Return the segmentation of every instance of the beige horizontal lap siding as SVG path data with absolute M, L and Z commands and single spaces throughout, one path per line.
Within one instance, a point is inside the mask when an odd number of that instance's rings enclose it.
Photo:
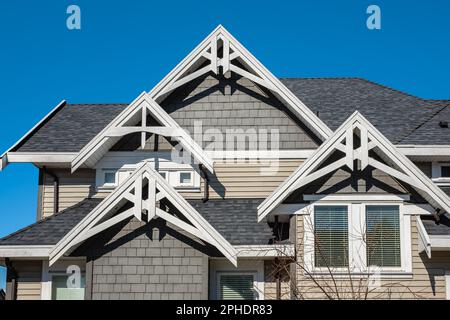
M 208 173 L 210 180 L 209 194 L 211 199 L 228 198 L 265 198 L 287 178 L 302 162 L 302 160 L 294 159 L 281 159 L 283 160 L 259 161 L 224 161 L 215 163 L 215 174 Z M 95 187 L 95 170 L 80 169 L 72 174 L 68 170 L 52 170 L 59 178 L 59 211 L 65 209 L 78 203 L 87 197 L 106 197 L 110 192 L 96 192 Z M 42 190 L 42 216 L 46 217 L 53 214 L 54 206 L 54 188 L 53 179 L 49 174 L 44 174 L 44 182 Z M 178 190 L 186 199 L 200 199 L 203 197 L 204 183 L 202 178 L 200 190 L 195 192 L 189 191 Z
M 12 264 L 17 273 L 17 300 L 41 300 L 41 289 L 42 267 L 42 261 L 13 261 Z
M 215 162 L 214 167 L 215 174 L 208 173 L 210 180 L 209 195 L 210 199 L 229 198 L 265 198 L 273 192 L 302 162 L 302 160 L 294 159 L 280 159 L 282 160 L 260 161 L 221 161 Z M 204 183 L 202 179 L 201 184 L 201 192 L 186 192 L 180 191 L 186 198 L 193 199 L 197 199 L 203 197 Z
M 450 269 L 450 252 L 432 252 L 432 258 L 428 259 L 425 253 L 419 254 L 418 247 L 418 233 L 414 215 L 411 219 L 412 259 L 412 276 L 408 278 L 393 277 L 389 279 L 382 279 L 380 289 L 371 290 L 367 296 L 368 299 L 446 299 L 446 294 L 445 271 Z M 344 280 L 336 278 L 336 286 L 331 278 L 322 279 L 318 276 L 308 276 L 303 273 L 300 267 L 297 266 L 297 291 L 300 298 L 309 299 L 326 299 L 326 293 L 334 293 L 338 291 L 341 299 L 351 299 L 355 297 L 364 298 L 364 293 L 368 286 L 361 285 L 357 279 L 353 278 L 353 290 L 349 280 Z M 303 216 L 297 217 L 297 243 L 298 255 L 297 259 L 299 262 L 303 261 Z M 354 294 L 360 291 L 360 295 Z M 337 295 L 333 295 L 335 299 Z
M 51 172 L 57 175 L 59 179 L 59 211 L 63 210 L 80 202 L 85 198 L 93 195 L 95 190 L 95 170 L 80 169 L 71 175 L 69 168 L 65 170 L 61 169 L 58 170 L 51 170 Z M 44 173 L 44 184 L 42 190 L 42 217 L 46 217 L 54 213 L 54 179 L 49 175 Z

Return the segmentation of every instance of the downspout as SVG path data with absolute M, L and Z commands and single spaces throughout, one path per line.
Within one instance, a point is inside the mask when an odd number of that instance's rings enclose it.
M 55 174 L 50 171 L 49 172 L 45 166 L 43 168 L 44 173 L 49 175 L 49 176 L 53 178 L 54 182 L 54 213 L 57 213 L 59 210 L 59 179 Z
M 281 281 L 280 262 L 278 258 L 275 258 L 275 264 L 277 268 L 276 275 L 276 300 L 281 300 Z M 277 214 L 274 218 L 275 219 L 275 223 L 274 226 L 276 234 L 276 237 L 280 238 L 278 226 L 279 218 Z M 276 244 L 278 239 L 275 239 L 275 244 Z
M 10 259 L 6 258 L 5 261 L 6 268 L 7 272 L 6 287 L 6 300 L 16 300 L 17 298 L 17 274 L 15 270 L 12 266 Z
M 203 202 L 207 202 L 209 199 L 209 178 L 208 173 L 205 167 L 201 164 L 199 164 L 199 166 L 200 172 L 204 182 L 204 192 L 202 200 Z

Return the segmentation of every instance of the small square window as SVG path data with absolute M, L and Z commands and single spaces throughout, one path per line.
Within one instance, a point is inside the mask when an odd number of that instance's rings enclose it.
M 450 176 L 450 166 L 441 166 L 441 177 L 444 177 L 449 178 Z
M 180 184 L 183 185 L 191 185 L 192 183 L 192 173 L 190 172 L 181 172 L 180 175 Z
M 116 173 L 114 172 L 105 172 L 104 175 L 104 183 L 110 185 L 114 185 L 116 182 Z

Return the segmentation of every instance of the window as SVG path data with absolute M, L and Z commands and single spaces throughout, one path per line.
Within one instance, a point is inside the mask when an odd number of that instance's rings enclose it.
M 180 186 L 191 186 L 192 184 L 193 179 L 192 178 L 192 172 L 180 172 L 179 175 L 179 182 Z
M 344 267 L 348 266 L 348 215 L 346 206 L 315 206 L 314 211 L 314 261 L 315 267 Z
M 81 284 L 80 288 L 72 288 L 68 287 L 67 282 L 69 275 L 52 275 L 52 300 L 84 300 L 85 292 L 85 278 L 83 274 L 81 277 Z
M 228 274 L 226 275 L 220 275 L 219 288 L 219 295 L 220 299 L 225 300 L 255 300 L 254 281 L 254 276 L 250 274 L 236 274 L 232 275 Z
M 117 177 L 117 170 L 115 169 L 104 169 L 103 172 L 103 185 L 106 186 L 115 186 L 117 182 L 116 175 Z
M 366 207 L 366 252 L 367 266 L 392 267 L 401 267 L 400 225 L 399 206 L 394 206 L 370 205 Z
M 441 177 L 448 178 L 450 178 L 450 166 L 446 166 L 448 165 L 444 166 L 441 166 Z
M 165 171 L 159 171 L 159 173 L 166 181 L 167 179 L 167 172 Z

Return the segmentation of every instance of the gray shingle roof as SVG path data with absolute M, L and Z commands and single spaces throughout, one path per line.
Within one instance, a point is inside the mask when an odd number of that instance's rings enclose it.
M 440 220 L 438 225 L 433 218 L 429 216 L 422 216 L 421 218 L 424 226 L 426 230 L 429 235 L 450 235 L 450 215 L 447 213 L 440 217 Z
M 128 104 L 67 104 L 45 123 L 21 145 L 17 146 L 13 151 L 28 152 L 78 152 L 123 110 Z
M 389 139 L 394 143 L 409 144 L 415 143 L 426 144 L 450 144 L 450 136 L 445 129 L 438 127 L 439 121 L 450 119 L 450 107 L 445 108 L 450 102 L 445 100 L 426 100 L 359 78 L 282 78 L 281 81 L 311 109 L 333 130 L 341 124 L 357 109 L 367 118 Z M 127 104 L 67 104 L 13 151 L 28 152 L 78 152 L 83 147 L 125 108 Z M 282 126 L 286 124 L 271 123 L 270 126 Z M 242 114 L 249 112 L 243 105 Z M 233 110 L 232 117 L 240 111 Z
M 228 199 L 226 200 L 211 200 L 205 203 L 200 200 L 193 200 L 189 201 L 193 207 L 201 213 L 209 223 L 233 245 L 245 245 L 268 244 L 272 237 L 272 233 L 270 227 L 265 223 L 257 223 L 257 207 L 263 199 Z M 88 198 L 69 208 L 0 239 L 0 246 L 5 245 L 54 245 L 60 240 L 80 221 L 100 203 L 103 199 L 92 198 Z
M 39 221 L 0 239 L 0 246 L 5 245 L 54 245 L 60 240 L 80 221 L 100 203 L 102 199 L 92 199 L 85 199 L 79 203 L 71 207 L 49 217 Z
M 450 125 L 450 101 L 435 101 L 437 111 L 427 121 L 422 124 L 415 130 L 401 141 L 401 144 L 421 144 L 425 145 L 429 144 L 444 145 L 450 145 L 450 127 L 441 127 L 439 122 L 446 122 Z
M 268 244 L 273 237 L 271 228 L 265 222 L 257 223 L 257 207 L 264 199 L 226 199 L 224 200 L 210 200 L 204 203 L 200 200 L 189 200 L 190 204 L 199 212 L 200 212 L 209 223 L 233 245 L 263 245 Z
M 354 111 L 358 110 L 393 143 L 397 143 L 410 134 L 423 123 L 428 120 L 437 112 L 442 109 L 442 105 L 434 101 L 426 100 L 359 78 L 284 78 L 280 80 L 311 109 L 333 130 L 337 129 Z M 430 133 L 424 143 L 435 144 L 435 135 Z

